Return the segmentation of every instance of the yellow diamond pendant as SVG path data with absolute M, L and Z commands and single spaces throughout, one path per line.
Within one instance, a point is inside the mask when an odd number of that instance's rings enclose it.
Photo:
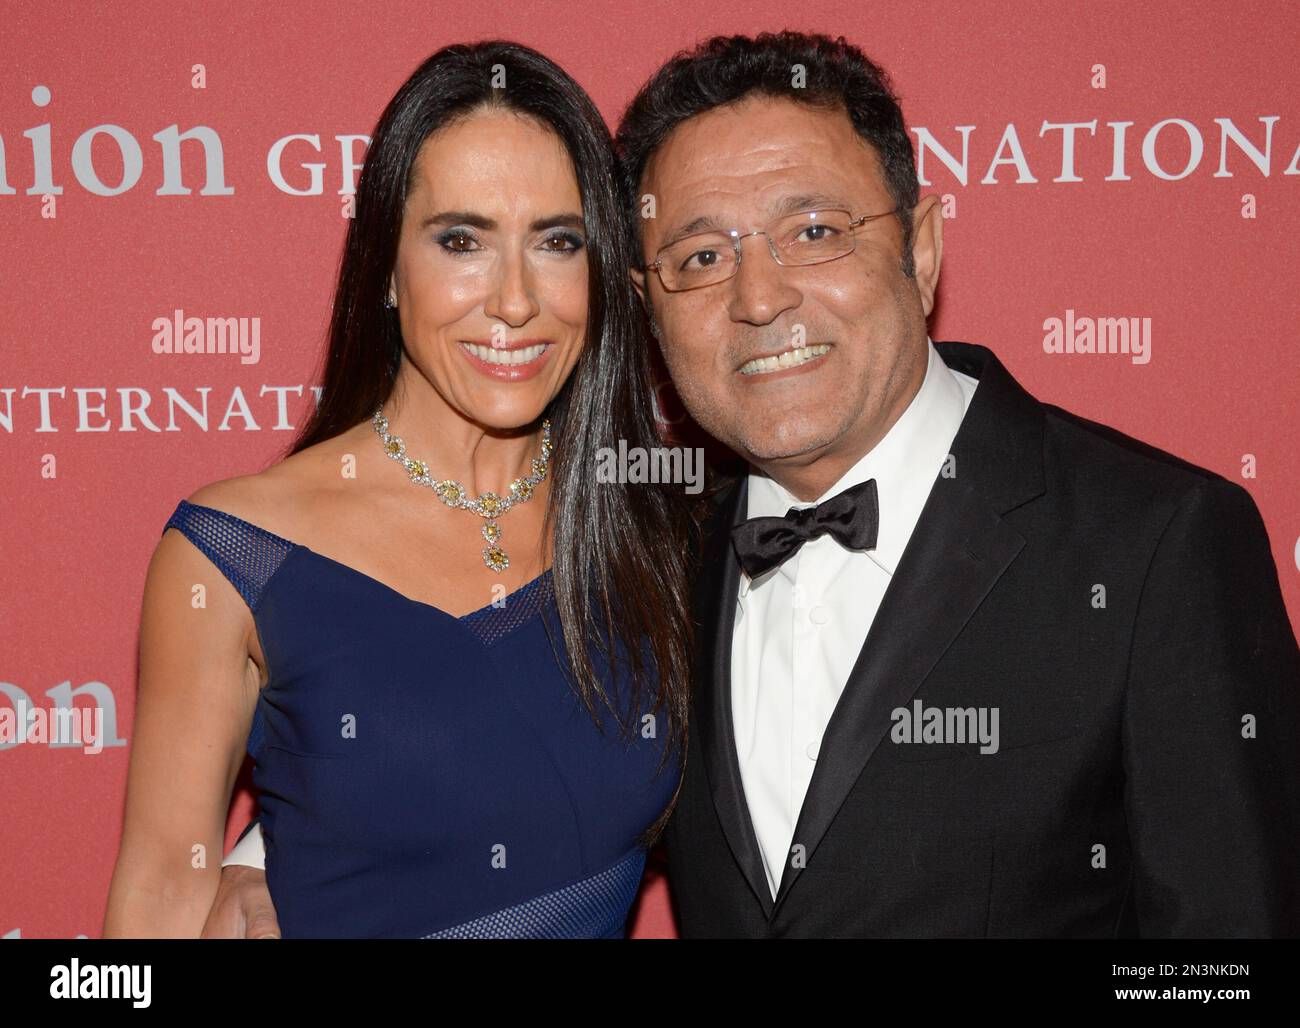
M 498 572 L 505 570 L 509 565 L 509 558 L 503 549 L 497 544 L 500 537 L 500 528 L 497 521 L 488 519 L 482 526 L 481 531 L 484 539 L 490 544 L 482 550 L 485 564 L 488 568 Z

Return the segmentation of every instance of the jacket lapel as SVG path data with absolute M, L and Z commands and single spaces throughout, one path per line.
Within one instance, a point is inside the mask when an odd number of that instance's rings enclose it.
M 747 478 L 743 475 L 719 494 L 715 508 L 703 528 L 701 567 L 693 590 L 698 636 L 695 679 L 699 689 L 694 710 L 706 774 L 721 827 L 735 858 L 767 917 L 773 912 L 773 902 L 746 802 L 738 763 L 731 709 L 730 670 L 736 605 L 741 571 L 729 538 L 732 527 L 745 519 L 747 508 Z
M 827 726 L 812 779 L 791 840 L 810 858 L 853 786 L 892 725 L 891 711 L 905 706 L 1026 543 L 1000 516 L 1043 492 L 1041 409 L 987 348 L 959 343 L 936 343 L 947 364 L 980 380 L 952 447 L 956 475 L 938 477 L 879 608 L 865 642 Z M 780 907 L 802 870 L 786 863 L 775 904 L 767 906 L 769 917 Z M 728 613 L 735 609 L 735 578 L 730 579 Z M 728 686 L 713 691 L 730 696 L 729 678 L 714 677 Z M 728 733 L 730 764 L 735 765 L 734 742 Z M 732 620 L 724 622 L 728 656 Z M 715 662 L 714 675 L 721 676 L 727 669 Z M 724 744 L 718 737 L 707 741 L 708 748 Z M 751 832 L 744 844 L 757 851 Z M 730 796 L 731 777 L 722 782 Z M 738 770 L 728 772 L 739 783 Z

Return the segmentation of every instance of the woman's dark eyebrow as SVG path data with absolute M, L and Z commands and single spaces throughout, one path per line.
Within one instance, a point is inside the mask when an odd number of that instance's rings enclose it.
M 530 226 L 530 231 L 537 231 L 555 227 L 565 227 L 580 231 L 585 231 L 585 222 L 581 214 L 566 213 L 553 215 L 533 221 Z
M 488 231 L 498 228 L 495 220 L 470 211 L 445 211 L 426 216 L 420 223 L 421 231 L 432 227 L 456 225 L 464 225 Z M 581 231 L 586 227 L 581 214 L 570 213 L 555 214 L 534 220 L 529 227 L 529 231 L 537 231 L 555 227 L 566 227 Z

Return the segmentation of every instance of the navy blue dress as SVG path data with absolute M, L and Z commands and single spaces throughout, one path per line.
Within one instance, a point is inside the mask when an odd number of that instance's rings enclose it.
M 224 512 L 182 500 L 165 527 L 179 529 L 232 583 L 251 609 L 270 675 L 259 696 L 248 744 L 260 801 L 267 879 L 283 937 L 621 937 L 646 859 L 635 839 L 670 802 L 680 769 L 673 758 L 658 770 L 667 732 L 640 731 L 629 744 L 607 712 L 602 732 L 578 699 L 542 623 L 555 608 L 549 571 L 493 605 L 459 618 L 404 596 L 375 578 Z M 627 680 L 606 687 L 626 711 Z M 561 658 L 564 645 L 551 619 Z

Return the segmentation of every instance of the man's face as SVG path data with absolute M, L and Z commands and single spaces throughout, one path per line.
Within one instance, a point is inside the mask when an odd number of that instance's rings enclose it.
M 656 271 L 631 273 L 640 294 L 649 303 L 665 361 L 684 404 L 704 430 L 779 479 L 781 467 L 801 467 L 832 454 L 843 471 L 878 441 L 918 389 L 926 368 L 926 317 L 932 308 L 941 248 L 937 198 L 927 197 L 916 209 L 916 278 L 902 274 L 902 228 L 894 216 L 871 220 L 856 229 L 856 249 L 848 255 L 817 265 L 782 267 L 775 262 L 762 235 L 743 239 L 741 265 L 730 280 L 688 291 L 666 292 Z M 840 207 L 856 217 L 888 211 L 894 206 L 873 148 L 859 137 L 843 111 L 821 111 L 781 99 L 754 97 L 701 114 L 679 125 L 652 157 L 641 180 L 641 194 L 655 197 L 656 217 L 642 220 L 642 256 L 651 264 L 660 248 L 701 217 L 711 219 L 704 228 L 762 230 L 797 198 L 823 198 L 797 207 Z M 756 369 L 753 360 L 802 348 L 829 348 L 821 356 L 775 370 Z M 782 358 L 787 366 L 807 352 Z

